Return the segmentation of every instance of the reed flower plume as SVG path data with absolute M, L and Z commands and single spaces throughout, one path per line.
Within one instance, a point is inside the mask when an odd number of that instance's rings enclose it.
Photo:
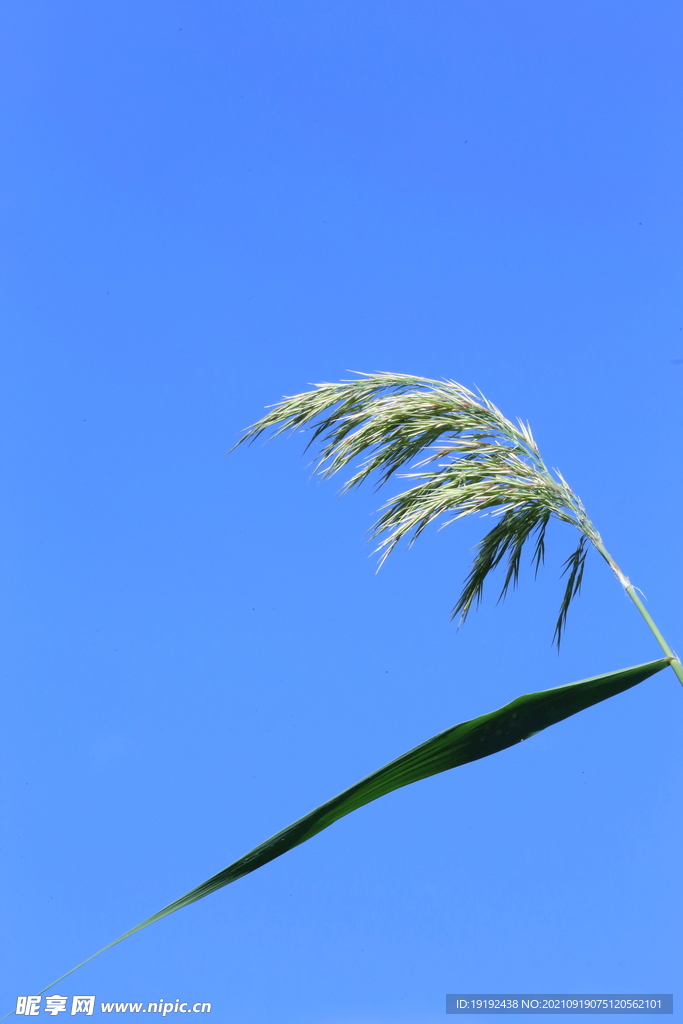
M 380 565 L 404 537 L 410 546 L 429 524 L 442 517 L 442 527 L 473 514 L 494 517 L 494 525 L 477 545 L 475 558 L 452 613 L 462 619 L 481 601 L 486 579 L 501 563 L 506 568 L 500 598 L 517 584 L 523 550 L 529 548 L 536 573 L 544 560 L 546 530 L 552 518 L 576 527 L 581 537 L 564 564 L 566 582 L 553 637 L 559 649 L 571 601 L 579 594 L 590 543 L 606 557 L 623 584 L 626 579 L 606 553 L 601 540 L 582 503 L 558 471 L 549 471 L 527 423 L 510 421 L 491 401 L 458 383 L 393 373 L 359 374 L 358 379 L 314 386 L 314 390 L 283 399 L 246 431 L 238 444 L 252 441 L 270 429 L 275 435 L 304 428 L 311 430 L 307 448 L 317 443 L 320 450 L 317 470 L 326 478 L 355 463 L 342 492 L 355 488 L 374 475 L 378 488 L 395 475 L 411 482 L 408 488 L 381 506 L 371 536 L 379 541 Z

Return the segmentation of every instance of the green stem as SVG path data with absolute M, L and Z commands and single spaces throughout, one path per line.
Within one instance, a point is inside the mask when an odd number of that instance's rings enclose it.
M 636 590 L 614 560 L 602 545 L 593 541 L 594 545 L 610 566 L 630 598 L 636 606 L 666 655 L 672 659 L 671 666 L 679 681 L 683 686 L 683 665 L 662 634 L 643 603 Z

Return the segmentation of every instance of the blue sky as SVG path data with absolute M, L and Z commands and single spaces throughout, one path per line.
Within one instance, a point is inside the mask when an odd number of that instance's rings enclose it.
M 551 646 L 561 563 L 573 548 L 568 527 L 553 530 L 545 571 L 498 607 L 493 594 L 459 632 L 448 620 L 482 523 L 431 531 L 409 552 L 397 551 L 378 575 L 365 534 L 382 499 L 369 488 L 337 501 L 338 483 L 313 481 L 298 437 L 224 454 L 268 403 L 355 370 L 393 370 L 477 385 L 510 416 L 529 419 L 549 464 L 561 467 L 674 647 L 681 643 L 681 397 L 683 393 L 682 7 L 674 2 L 494 0 L 86 2 L 2 3 L 0 210 L 3 222 L 1 423 L 4 734 L 2 761 L 2 1011 L 327 798 L 432 734 L 526 693 L 658 657 L 658 648 L 603 563 L 593 556 L 559 658 Z M 681 980 L 680 796 L 683 692 L 669 671 L 506 752 L 389 795 L 258 872 L 117 946 L 56 989 L 63 994 L 96 993 L 99 1000 L 211 1000 L 218 1022 L 305 1024 L 427 1024 L 443 1018 L 446 991 L 675 992 Z

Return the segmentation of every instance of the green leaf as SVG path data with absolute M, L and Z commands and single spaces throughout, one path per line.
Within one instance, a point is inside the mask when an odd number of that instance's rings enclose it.
M 207 880 L 121 936 L 42 990 L 46 991 L 101 953 L 146 927 L 224 887 L 303 843 L 351 812 L 393 791 L 426 778 L 495 753 L 529 738 L 538 732 L 593 705 L 632 687 L 668 666 L 672 658 L 658 660 L 552 689 L 524 695 L 498 710 L 447 729 L 389 763 L 285 828 Z

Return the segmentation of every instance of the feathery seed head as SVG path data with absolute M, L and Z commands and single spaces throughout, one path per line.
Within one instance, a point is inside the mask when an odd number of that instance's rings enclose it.
M 464 617 L 482 598 L 485 579 L 502 561 L 508 563 L 500 598 L 517 583 L 522 552 L 529 541 L 533 547 L 532 562 L 537 573 L 544 559 L 546 527 L 553 518 L 576 527 L 582 535 L 577 548 L 564 563 L 567 582 L 553 638 L 559 647 L 570 603 L 580 590 L 588 545 L 602 543 L 582 504 L 558 471 L 548 471 L 527 423 L 512 423 L 486 398 L 453 381 L 437 381 L 419 377 L 386 373 L 359 374 L 359 379 L 315 385 L 314 389 L 282 400 L 245 432 L 236 447 L 272 429 L 274 435 L 303 428 L 312 430 L 307 448 L 318 441 L 320 453 L 316 469 L 326 478 L 361 458 L 343 488 L 343 493 L 358 486 L 374 474 L 379 488 L 395 474 L 413 482 L 409 488 L 383 504 L 371 535 L 379 541 L 380 565 L 405 536 L 410 546 L 428 525 L 445 514 L 444 526 L 473 513 L 498 517 L 496 523 L 478 544 L 474 561 L 452 614 Z M 410 472 L 397 473 L 410 462 Z

